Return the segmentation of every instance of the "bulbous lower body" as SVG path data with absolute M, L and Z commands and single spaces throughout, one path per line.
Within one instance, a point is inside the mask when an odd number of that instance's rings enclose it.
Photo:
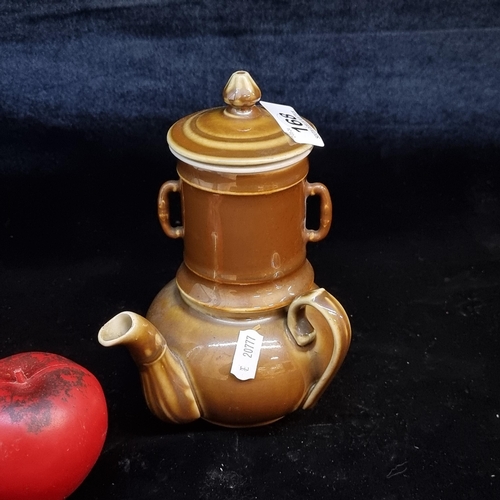
M 265 311 L 233 312 L 229 310 L 215 310 L 190 303 L 188 297 L 184 297 L 173 280 L 159 292 L 148 311 L 147 318 L 158 330 L 165 340 L 169 350 L 182 366 L 202 418 L 217 424 L 227 426 L 255 426 L 272 422 L 301 407 L 310 407 L 315 403 L 332 378 L 345 357 L 350 341 L 350 325 L 342 307 L 335 300 L 334 311 L 320 311 L 315 307 L 303 307 L 303 314 L 295 323 L 295 330 L 301 329 L 304 339 L 314 332 L 312 339 L 297 343 L 297 332 L 291 332 L 287 306 Z M 256 330 L 263 338 L 255 378 L 248 380 L 238 380 L 231 372 L 239 332 L 244 330 Z M 142 367 L 141 371 L 146 398 L 152 411 L 164 420 L 172 421 L 157 404 L 156 400 L 161 390 L 157 375 L 148 374 L 148 370 Z M 331 333 L 333 321 L 338 332 L 336 336 Z

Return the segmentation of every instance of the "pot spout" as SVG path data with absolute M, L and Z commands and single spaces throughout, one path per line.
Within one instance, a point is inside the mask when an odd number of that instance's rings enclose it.
M 181 362 L 169 349 L 164 338 L 154 325 L 145 318 L 135 313 L 126 311 L 118 314 L 104 325 L 98 333 L 98 339 L 101 345 L 108 347 L 121 344 L 125 345 L 129 350 L 140 371 L 141 379 L 145 397 L 150 410 L 161 419 L 171 423 L 187 423 L 197 419 L 201 416 L 191 385 Z

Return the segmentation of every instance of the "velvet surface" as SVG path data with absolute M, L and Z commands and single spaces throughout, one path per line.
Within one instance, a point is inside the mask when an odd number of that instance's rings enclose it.
M 495 498 L 500 488 L 500 384 L 499 380 L 500 274 L 500 13 L 497 1 L 389 1 L 187 2 L 124 0 L 120 1 L 4 2 L 0 7 L 0 348 L 1 357 L 27 350 L 50 351 L 66 356 L 90 369 L 102 383 L 109 404 L 109 431 L 105 449 L 92 472 L 72 499 L 247 498 L 464 498 Z M 149 414 L 142 396 L 136 368 L 125 349 L 106 349 L 97 344 L 97 331 L 104 322 L 123 309 L 144 314 L 158 290 L 173 277 L 182 260 L 182 242 L 164 237 L 156 217 L 156 195 L 162 182 L 176 178 L 175 161 L 165 143 L 165 133 L 174 121 L 192 112 L 222 104 L 221 91 L 231 72 L 240 69 L 250 70 L 267 101 L 288 104 L 316 124 L 327 145 L 312 152 L 309 180 L 326 183 L 334 199 L 334 224 L 326 241 L 307 246 L 318 284 L 337 296 L 348 312 L 354 329 L 351 349 L 336 379 L 312 411 L 299 411 L 270 426 L 245 430 L 223 429 L 200 421 L 186 426 L 165 425 Z M 310 204 L 310 225 L 315 226 L 315 205 Z

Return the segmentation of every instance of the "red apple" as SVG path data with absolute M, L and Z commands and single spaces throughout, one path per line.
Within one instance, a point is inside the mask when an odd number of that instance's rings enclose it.
M 95 463 L 102 449 L 107 431 L 107 408 L 105 398 L 99 382 L 88 370 L 65 358 L 55 354 L 35 352 L 27 352 L 0 359 L 0 499 L 11 500 L 61 500 L 71 494 L 83 481 Z

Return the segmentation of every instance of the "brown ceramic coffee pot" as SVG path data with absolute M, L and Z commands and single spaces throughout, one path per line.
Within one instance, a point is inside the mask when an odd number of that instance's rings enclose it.
M 343 362 L 350 343 L 351 331 L 348 317 L 339 302 L 325 290 L 316 286 L 312 267 L 306 258 L 306 244 L 324 239 L 331 226 L 332 207 L 328 190 L 322 183 L 307 183 L 309 144 L 298 144 L 285 134 L 271 114 L 259 104 L 260 90 L 247 72 L 239 71 L 232 75 L 222 93 L 226 106 L 195 113 L 178 121 L 168 132 L 167 143 L 178 160 L 177 169 L 179 180 L 165 182 L 159 193 L 158 210 L 162 228 L 169 237 L 184 239 L 184 261 L 175 278 L 161 290 L 151 305 L 146 319 L 132 312 L 121 312 L 101 328 L 98 338 L 102 345 L 126 344 L 139 368 L 148 406 L 159 418 L 174 423 L 185 423 L 200 418 L 225 426 L 255 426 L 272 422 L 299 408 L 309 408 L 315 404 Z M 320 197 L 320 221 L 318 230 L 306 228 L 306 201 L 309 196 Z M 171 192 L 181 193 L 182 226 L 171 226 L 169 205 Z

